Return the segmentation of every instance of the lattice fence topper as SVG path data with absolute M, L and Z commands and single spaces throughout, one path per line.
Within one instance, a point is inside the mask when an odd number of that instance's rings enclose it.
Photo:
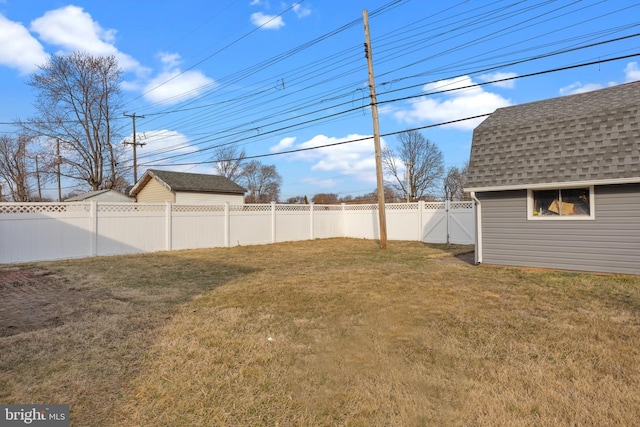
M 172 212 L 178 212 L 189 213 L 191 212 L 195 213 L 202 212 L 225 212 L 225 205 L 172 205 Z
M 417 203 L 389 203 L 385 204 L 385 210 L 396 211 L 414 211 L 419 209 L 419 204 Z
M 111 203 L 107 204 L 99 203 L 97 205 L 98 212 L 119 213 L 144 212 L 166 212 L 166 205 L 162 204 L 151 204 L 129 203 Z
M 266 212 L 271 211 L 273 205 L 269 204 L 247 204 L 243 205 L 230 205 L 230 211 L 237 212 Z
M 343 209 L 342 205 L 315 205 L 314 203 L 313 208 L 314 212 L 329 211 L 340 211 Z
M 310 205 L 296 205 L 289 204 L 285 205 L 276 205 L 276 211 L 281 212 L 309 212 L 310 210 Z
M 379 205 L 368 205 L 362 204 L 364 205 L 345 205 L 345 210 L 348 211 L 367 211 L 376 210 L 377 212 L 378 206 Z
M 22 203 L 18 204 L 12 203 L 0 203 L 0 214 L 18 214 L 41 213 L 45 214 L 56 213 L 90 212 L 90 205 L 86 204 L 74 204 L 56 203 L 52 204 L 42 203 Z
M 461 201 L 459 202 L 450 202 L 450 208 L 453 209 L 472 209 L 473 207 L 473 201 Z
M 447 207 L 446 206 L 444 202 L 425 202 L 424 205 L 424 209 L 427 210 L 443 210 Z

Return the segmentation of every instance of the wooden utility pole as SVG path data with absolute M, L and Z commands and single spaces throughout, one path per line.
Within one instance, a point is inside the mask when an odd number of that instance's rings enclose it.
M 134 176 L 134 184 L 137 183 L 137 157 L 136 150 L 137 146 L 142 146 L 146 144 L 142 143 L 137 143 L 136 138 L 136 118 L 144 118 L 144 116 L 138 116 L 134 113 L 132 114 L 128 114 L 124 113 L 124 116 L 132 118 L 133 132 L 133 142 L 123 142 L 123 144 L 128 144 L 133 145 L 133 160 L 134 172 L 133 170 Z
M 375 88 L 373 65 L 368 17 L 368 12 L 364 8 L 363 15 L 365 38 L 365 54 L 368 64 L 368 76 L 370 92 L 372 116 L 373 122 L 376 171 L 378 203 L 379 223 L 380 245 L 381 249 L 387 249 L 387 234 L 386 219 L 383 176 L 381 155 L 380 136 L 377 103 Z

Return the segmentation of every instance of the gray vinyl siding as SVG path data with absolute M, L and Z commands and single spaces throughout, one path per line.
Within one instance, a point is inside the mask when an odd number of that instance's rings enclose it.
M 478 193 L 482 206 L 482 237 L 483 263 L 491 264 L 540 267 L 601 272 L 640 274 L 640 184 L 596 186 L 594 190 L 595 220 L 527 220 L 527 190 Z

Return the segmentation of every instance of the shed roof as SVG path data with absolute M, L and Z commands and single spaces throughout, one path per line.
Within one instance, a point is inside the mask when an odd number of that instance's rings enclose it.
M 247 191 L 242 187 L 224 176 L 168 171 L 149 169 L 145 173 L 129 192 L 133 197 L 152 179 L 156 179 L 170 191 L 175 192 L 180 191 L 191 192 L 214 193 L 237 194 L 243 194 Z
M 590 92 L 497 109 L 474 130 L 466 191 L 490 191 L 564 185 L 585 185 L 632 182 L 640 182 L 640 82 L 634 82 Z
M 102 196 L 103 197 L 110 196 L 114 198 L 122 199 L 122 201 L 129 201 L 129 197 L 122 193 L 109 189 L 102 189 L 104 190 L 99 190 L 87 192 L 81 194 L 70 198 L 65 199 L 66 202 L 83 201 L 93 199 L 98 199 Z

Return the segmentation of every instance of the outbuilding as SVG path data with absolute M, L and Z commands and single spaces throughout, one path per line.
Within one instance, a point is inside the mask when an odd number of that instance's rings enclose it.
M 146 203 L 169 202 L 179 204 L 223 204 L 228 202 L 232 204 L 244 204 L 244 195 L 246 190 L 242 187 L 224 176 L 148 169 L 145 173 L 133 187 L 129 194 L 136 199 L 138 203 Z
M 90 201 L 101 202 L 119 202 L 130 203 L 135 201 L 134 199 L 124 194 L 114 190 L 108 189 L 104 189 L 102 190 L 92 191 L 80 194 L 76 196 L 65 199 L 65 202 L 86 202 Z
M 470 192 L 476 204 L 476 263 L 606 272 L 640 274 L 640 82 L 633 82 L 595 91 L 497 109 L 474 130 L 466 191 Z

